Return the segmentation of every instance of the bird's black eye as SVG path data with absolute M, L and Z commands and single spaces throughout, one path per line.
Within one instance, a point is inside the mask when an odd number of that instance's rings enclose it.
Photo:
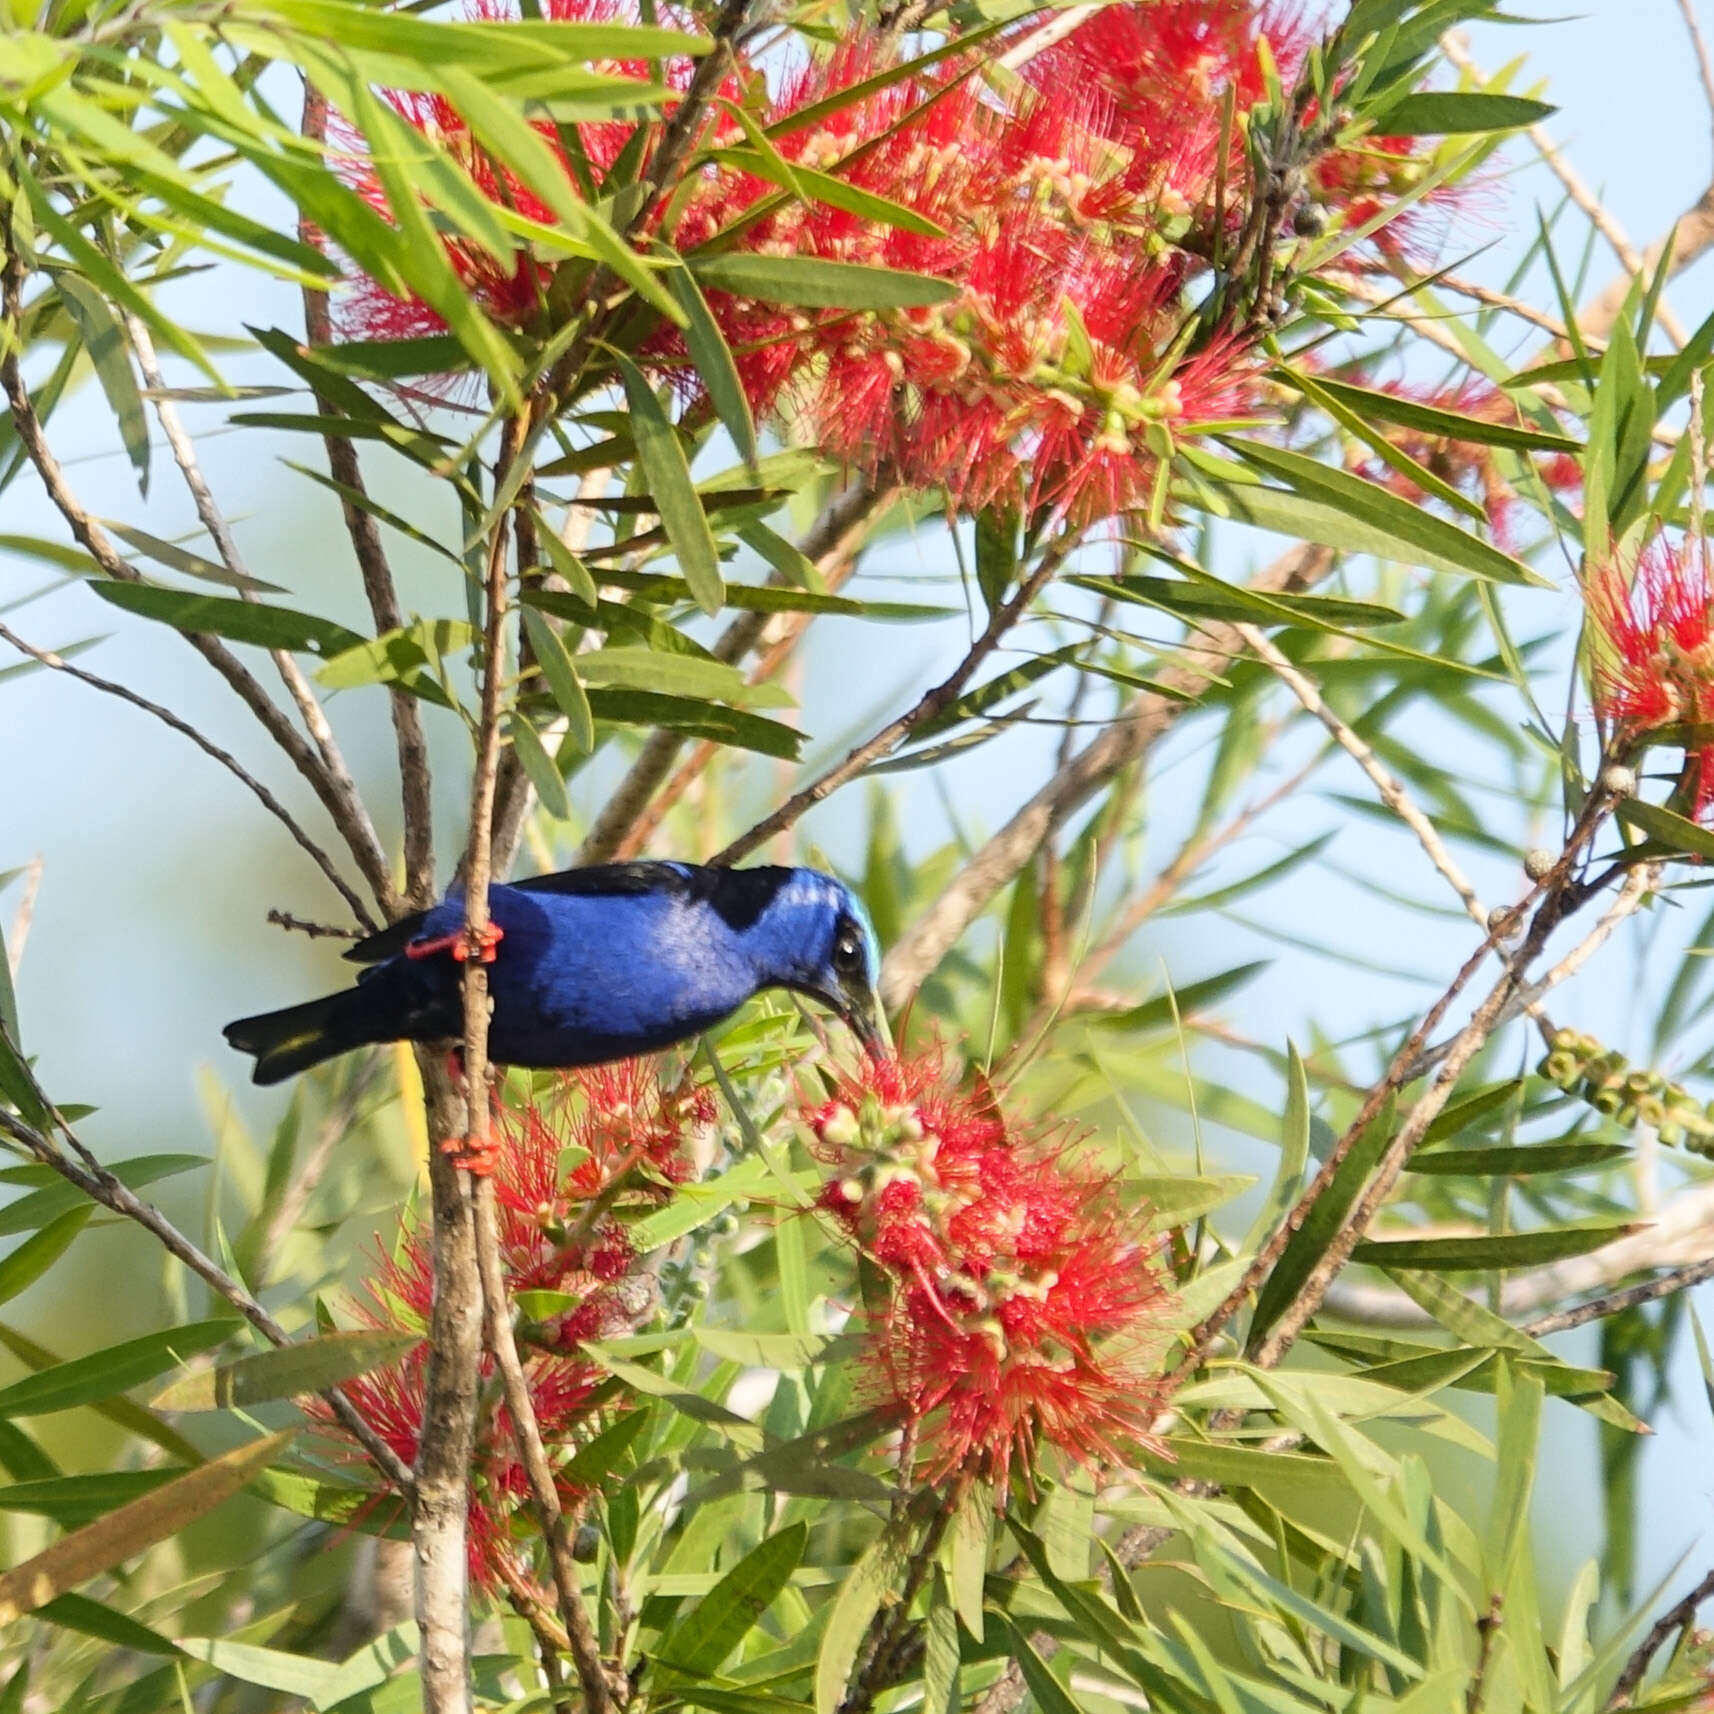
M 835 971 L 842 975 L 854 974 L 864 969 L 866 960 L 862 933 L 857 924 L 847 919 L 842 921 L 837 928 L 832 950 L 832 963 Z

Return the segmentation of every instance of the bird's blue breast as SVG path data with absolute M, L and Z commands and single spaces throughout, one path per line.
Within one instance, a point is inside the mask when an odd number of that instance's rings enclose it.
M 599 895 L 528 892 L 501 885 L 490 890 L 491 915 L 504 934 L 488 976 L 494 1004 L 489 1051 L 498 1062 L 525 1067 L 588 1064 L 665 1047 L 709 1028 L 744 1002 L 756 987 L 755 969 L 735 934 L 712 913 L 677 895 L 641 893 Z M 430 913 L 421 930 L 427 940 L 455 931 L 463 922 L 462 901 L 449 901 Z M 435 976 L 457 984 L 457 966 L 437 957 Z

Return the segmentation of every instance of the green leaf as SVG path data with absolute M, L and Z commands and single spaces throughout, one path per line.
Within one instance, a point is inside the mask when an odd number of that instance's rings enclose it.
M 0 1261 L 0 1303 L 10 1300 L 36 1282 L 67 1249 L 94 1212 L 94 1203 L 85 1203 L 66 1212 L 26 1240 Z
M 667 285 L 686 320 L 684 336 L 689 355 L 717 413 L 743 463 L 755 474 L 760 458 L 754 419 L 732 353 L 694 275 L 687 268 L 677 267 L 667 276 Z
M 0 1237 L 41 1228 L 71 1209 L 90 1206 L 89 1200 L 78 1186 L 51 1176 L 48 1183 L 0 1208 Z M 131 1190 L 208 1165 L 208 1157 L 177 1154 L 135 1156 L 108 1169 Z
M 1681 855 L 1705 858 L 1714 857 L 1714 832 L 1661 806 L 1636 798 L 1627 798 L 1616 804 L 1614 813 L 1618 820 L 1644 834 L 1668 851 Z
M 279 586 L 230 570 L 222 565 L 134 527 L 111 519 L 101 520 L 106 528 L 136 550 L 173 570 L 200 580 L 237 588 L 256 594 L 284 592 Z
M 1500 132 L 1535 125 L 1558 110 L 1552 105 L 1530 98 L 1491 92 L 1416 90 L 1372 116 L 1376 134 L 1402 137 Z
M 1260 1292 L 1247 1339 L 1247 1349 L 1255 1351 L 1295 1297 L 1338 1232 L 1389 1141 L 1393 1125 L 1394 1103 L 1390 1097 L 1354 1144 L 1325 1191 L 1311 1207 L 1301 1226 L 1294 1232 Z
M 1486 1177 L 1523 1176 L 1542 1173 L 1593 1170 L 1630 1155 L 1630 1145 L 1614 1143 L 1546 1144 L 1427 1150 L 1414 1155 L 1406 1170 L 1413 1173 Z
M 725 596 L 715 541 L 692 480 L 680 441 L 646 377 L 629 358 L 616 352 L 613 357 L 623 379 L 638 456 L 653 500 L 693 598 L 705 613 L 718 614 Z
M 236 1326 L 229 1317 L 158 1332 L 55 1365 L 0 1388 L 0 1417 L 43 1415 L 113 1398 L 196 1353 L 209 1349 L 231 1336 Z
M 148 494 L 151 449 L 148 421 L 126 341 L 119 322 L 102 298 L 83 280 L 69 270 L 56 274 L 54 283 L 75 324 L 120 432 L 121 440 L 137 476 L 141 493 Z
M 592 1440 L 580 1448 L 561 1470 L 563 1480 L 572 1488 L 593 1488 L 615 1469 L 653 1419 L 653 1412 L 648 1408 L 640 1408 L 629 1412 L 612 1423 Z
M 1305 1166 L 1309 1156 L 1312 1122 L 1306 1069 L 1294 1043 L 1287 1042 L 1286 1102 L 1281 1121 L 1280 1158 L 1273 1183 L 1242 1247 L 1248 1253 L 1257 1249 L 1291 1209 L 1300 1194 Z
M 847 1684 L 865 1634 L 885 1595 L 896 1587 L 908 1553 L 908 1530 L 902 1523 L 891 1524 L 871 1542 L 845 1578 L 831 1605 L 816 1661 L 814 1697 L 815 1714 L 835 1714 L 845 1696 Z
M 1220 974 L 1176 987 L 1171 994 L 1162 995 L 1120 1012 L 1101 1015 L 1096 1021 L 1102 1028 L 1131 1033 L 1174 1028 L 1179 1019 L 1206 1009 L 1247 983 L 1269 967 L 1264 959 L 1234 967 Z
M 1026 1684 L 1041 1714 L 1083 1714 L 1077 1703 L 1060 1683 L 1024 1632 L 1008 1615 L 996 1613 L 1010 1639 L 1012 1655 L 1020 1667 Z
M 622 646 L 587 650 L 575 658 L 579 678 L 591 688 L 632 688 L 678 697 L 736 702 L 742 700 L 750 690 L 743 674 L 727 663 L 642 647 Z
M 1365 419 L 1391 423 L 1429 435 L 1463 443 L 1509 447 L 1529 451 L 1577 453 L 1582 450 L 1579 442 L 1566 436 L 1510 424 L 1489 422 L 1394 394 L 1317 376 L 1314 385 Z M 1282 377 L 1291 381 L 1290 371 L 1281 371 Z
M 955 298 L 959 289 L 956 283 L 902 271 L 795 255 L 781 256 L 735 253 L 708 255 L 693 253 L 684 259 L 703 285 L 738 296 L 802 307 L 865 310 L 930 306 Z
M 536 663 L 568 725 L 568 731 L 578 750 L 586 754 L 594 748 L 593 720 L 587 696 L 579 679 L 573 658 L 558 633 L 535 608 L 527 606 L 522 609 L 523 625 L 535 656 Z
M 597 721 L 662 728 L 787 760 L 796 760 L 805 735 L 785 725 L 750 712 L 674 696 L 633 689 L 593 689 L 589 692 L 591 708 Z
M 1496 1395 L 1496 1420 L 1498 1427 L 1495 1465 L 1496 1481 L 1484 1542 L 1486 1587 L 1496 1590 L 1505 1588 L 1519 1559 L 1527 1552 L 1529 1537 L 1529 1508 L 1534 1480 L 1544 1388 L 1539 1377 L 1517 1373 L 1509 1363 L 1501 1362 Z
M 361 635 L 334 622 L 288 608 L 147 585 L 101 580 L 89 584 L 94 593 L 115 607 L 188 633 L 215 635 L 232 641 L 332 658 L 365 642 Z
M 715 1673 L 772 1604 L 801 1562 L 808 1535 L 808 1526 L 801 1521 L 765 1539 L 725 1574 L 704 1599 L 661 1640 L 657 1658 L 675 1671 L 703 1678 Z
M 169 1467 L 55 1476 L 22 1481 L 0 1488 L 0 1510 L 45 1516 L 64 1529 L 78 1528 L 175 1478 L 180 1472 Z
M 572 809 L 564 779 L 554 758 L 549 755 L 540 736 L 527 717 L 514 710 L 506 719 L 506 735 L 528 780 L 536 793 L 542 808 L 551 819 L 570 820 Z M 579 744 L 579 748 L 587 751 L 588 746 Z
M 286 1432 L 248 1443 L 209 1462 L 62 1539 L 0 1577 L 0 1626 L 6 1625 L 179 1532 L 241 1490 L 251 1477 L 282 1454 L 294 1436 Z
M 35 1618 L 90 1636 L 119 1648 L 145 1654 L 176 1656 L 183 1653 L 174 1642 L 142 1623 L 110 1606 L 80 1594 L 67 1592 L 36 1609 Z
M 1403 1239 L 1370 1240 L 1359 1244 L 1352 1253 L 1354 1262 L 1394 1269 L 1426 1269 L 1441 1272 L 1533 1267 L 1592 1252 L 1645 1228 L 1647 1223 L 1616 1223 L 1597 1220 L 1532 1231 L 1461 1238 Z
M 1521 563 L 1445 521 L 1376 486 L 1303 456 L 1244 442 L 1246 460 L 1288 478 L 1285 490 L 1247 478 L 1242 465 L 1207 458 L 1189 447 L 1181 454 L 1204 477 L 1220 511 L 1250 525 L 1351 552 L 1459 575 L 1472 574 L 1501 582 L 1543 587 L 1545 581 Z M 1183 503 L 1209 509 L 1194 485 L 1174 489 Z
M 243 1408 L 254 1404 L 322 1392 L 345 1381 L 401 1359 L 422 1340 L 415 1334 L 384 1332 L 357 1332 L 334 1334 L 252 1354 L 219 1367 L 195 1371 L 170 1383 L 151 1401 L 154 1409 L 183 1412 Z
M 994 1494 L 989 1484 L 974 1480 L 966 1486 L 949 1525 L 948 1557 L 951 1595 L 956 1614 L 979 1643 L 984 1637 L 984 1589 L 995 1519 Z
M 1264 594 L 1208 576 L 1193 582 L 1128 573 L 1122 578 L 1075 575 L 1064 581 L 1110 598 L 1155 607 L 1184 618 L 1258 622 L 1267 625 L 1301 623 L 1324 629 L 1400 624 L 1406 615 L 1389 607 L 1342 597 Z
M 317 1708 L 342 1673 L 340 1664 L 246 1642 L 209 1638 L 185 1637 L 179 1645 L 184 1653 L 215 1668 L 218 1672 L 244 1683 L 307 1701 Z

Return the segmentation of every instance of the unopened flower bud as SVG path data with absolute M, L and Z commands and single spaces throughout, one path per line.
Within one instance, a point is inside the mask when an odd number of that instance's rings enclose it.
M 1638 783 L 1634 770 L 1614 763 L 1604 769 L 1600 777 L 1600 786 L 1615 797 L 1631 797 L 1636 794 Z
M 1524 854 L 1523 867 L 1527 877 L 1533 881 L 1540 881 L 1546 878 L 1555 865 L 1556 859 L 1553 854 L 1542 848 L 1532 848 Z

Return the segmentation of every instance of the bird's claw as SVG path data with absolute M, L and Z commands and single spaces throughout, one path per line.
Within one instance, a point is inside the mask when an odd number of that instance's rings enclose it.
M 476 1177 L 486 1178 L 492 1176 L 498 1164 L 501 1149 L 498 1140 L 491 1131 L 487 1136 L 450 1137 L 440 1145 L 441 1152 L 447 1156 L 454 1166 Z
M 463 963 L 473 958 L 485 965 L 495 961 L 499 944 L 504 938 L 504 930 L 491 921 L 479 930 L 461 929 L 433 939 L 410 942 L 405 949 L 406 958 L 418 960 L 449 952 L 456 962 Z

